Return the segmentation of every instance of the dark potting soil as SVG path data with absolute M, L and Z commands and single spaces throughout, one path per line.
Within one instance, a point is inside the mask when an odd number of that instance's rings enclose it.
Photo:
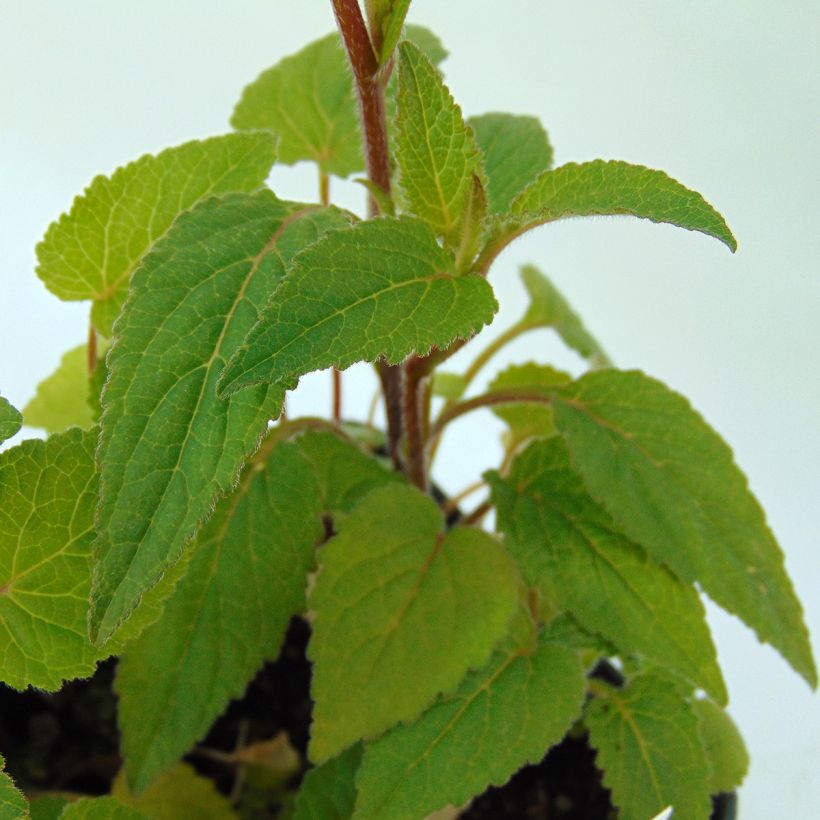
M 69 683 L 58 693 L 50 695 L 31 690 L 19 693 L 0 684 L 0 753 L 5 757 L 7 770 L 22 789 L 29 792 L 60 790 L 96 795 L 107 793 L 120 764 L 115 698 L 112 689 L 116 661 L 101 663 L 93 678 Z M 594 763 L 595 755 L 583 736 L 568 738 L 548 752 L 540 763 L 523 768 L 503 787 L 487 789 L 461 816 L 466 820 L 608 820 L 617 816 Z M 279 660 L 265 664 L 249 686 L 243 699 L 232 702 L 200 745 L 229 753 L 233 751 L 241 734 L 247 744 L 271 738 L 285 730 L 292 745 L 305 759 L 311 711 L 309 694 L 310 666 L 304 655 L 311 629 L 302 618 L 293 618 Z M 257 795 L 253 811 L 247 814 L 255 819 L 276 818 L 303 776 L 305 768 L 293 776 L 282 789 L 274 790 L 260 803 Z M 235 768 L 197 753 L 186 758 L 200 773 L 213 779 L 222 793 L 229 794 L 235 783 Z M 715 797 L 712 820 L 734 820 L 736 803 L 733 794 Z M 599 666 L 593 673 L 618 684 L 618 672 L 609 666 Z

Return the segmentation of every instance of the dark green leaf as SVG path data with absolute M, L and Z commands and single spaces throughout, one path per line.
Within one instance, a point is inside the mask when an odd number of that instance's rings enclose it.
M 362 744 L 357 744 L 336 757 L 317 767 L 310 769 L 303 780 L 296 799 L 296 807 L 293 820 L 347 820 L 351 817 L 356 798 L 355 776 L 361 761 L 362 753 Z
M 22 425 L 22 417 L 19 411 L 14 407 L 4 398 L 0 395 L 0 443 L 14 436 L 20 429 Z

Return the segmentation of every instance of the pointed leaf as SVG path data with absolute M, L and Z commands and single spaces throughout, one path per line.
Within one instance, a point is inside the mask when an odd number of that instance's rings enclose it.
M 304 373 L 332 366 L 343 369 L 357 361 L 373 361 L 381 356 L 396 364 L 413 352 L 424 354 L 434 345 L 443 348 L 456 339 L 468 336 L 490 321 L 497 307 L 490 287 L 484 279 L 475 275 L 456 276 L 452 254 L 440 247 L 428 226 L 413 217 L 392 218 L 384 217 L 331 233 L 295 258 L 286 278 L 260 319 L 226 369 L 218 387 L 224 395 L 261 382 L 290 385 Z
M 71 211 L 52 224 L 36 250 L 39 263 L 37 273 L 50 290 L 63 300 L 93 299 L 92 316 L 94 324 L 104 337 L 110 337 L 112 326 L 126 296 L 130 276 L 145 253 L 168 229 L 176 217 L 202 199 L 216 193 L 253 190 L 263 184 L 274 161 L 274 140 L 268 133 L 229 135 L 191 142 L 166 150 L 155 156 L 147 155 L 115 171 L 110 177 L 98 176 L 74 202 Z
M 97 797 L 95 798 L 83 798 L 69 803 L 60 815 L 60 820 L 154 820 L 147 815 L 127 805 L 115 797 Z
M 710 768 L 709 791 L 713 794 L 732 791 L 741 785 L 749 768 L 749 756 L 740 732 L 728 714 L 715 703 L 706 699 L 694 700 L 693 708 L 699 720 L 700 731 Z
M 224 402 L 216 396 L 215 385 L 228 358 L 234 353 L 282 276 L 287 260 L 326 230 L 347 222 L 339 213 L 280 201 L 269 190 L 253 194 L 230 194 L 207 201 L 181 217 L 143 262 L 133 279 L 130 297 L 116 329 L 116 338 L 107 360 L 109 376 L 105 391 L 99 457 L 103 488 L 98 514 L 91 625 L 92 638 L 106 640 L 138 604 L 142 597 L 182 555 L 185 545 L 211 511 L 214 499 L 233 485 L 244 458 L 256 449 L 269 419 L 278 416 L 283 398 L 282 388 L 259 387 Z
M 20 429 L 22 425 L 22 417 L 19 411 L 0 395 L 0 443 L 14 436 Z
M 26 820 L 29 816 L 29 806 L 25 796 L 17 789 L 11 777 L 3 770 L 5 763 L 4 759 L 0 755 L 0 815 L 6 820 Z
M 566 439 L 573 462 L 591 495 L 609 512 L 620 530 L 686 581 L 697 581 L 715 602 L 744 620 L 764 642 L 771 643 L 812 686 L 817 686 L 817 675 L 799 602 L 784 568 L 782 553 L 744 476 L 733 461 L 731 450 L 682 396 L 641 372 L 605 370 L 591 373 L 557 390 L 553 401 L 556 425 Z
M 112 783 L 112 795 L 152 820 L 200 820 L 204 818 L 211 820 L 237 820 L 237 815 L 232 809 L 226 797 L 218 792 L 212 780 L 199 775 L 192 767 L 184 763 L 179 763 L 160 777 L 146 790 L 140 794 L 134 794 L 128 788 L 122 771 Z
M 36 394 L 26 406 L 23 411 L 24 420 L 27 426 L 43 429 L 50 433 L 60 432 L 72 426 L 88 429 L 94 425 L 93 413 L 88 401 L 89 387 L 89 379 L 87 359 L 87 344 L 82 344 L 63 355 L 59 367 L 48 377 L 38 385 Z
M 362 758 L 362 746 L 358 743 L 336 757 L 319 766 L 308 771 L 302 783 L 296 799 L 296 806 L 293 820 L 346 820 L 351 817 L 356 799 L 355 776 Z
M 321 514 L 347 508 L 352 499 L 380 483 L 397 479 L 353 445 L 330 433 L 307 433 L 295 442 L 282 442 L 290 427 L 277 428 L 246 468 L 237 489 L 219 501 L 214 514 L 197 537 L 188 568 L 165 607 L 162 617 L 126 648 L 119 662 L 116 684 L 125 772 L 132 788 L 141 792 L 157 774 L 184 755 L 207 731 L 232 698 L 239 697 L 264 660 L 276 657 L 291 615 L 304 611 L 307 576 L 314 566 L 314 547 L 325 535 Z M 328 486 L 325 472 L 333 478 L 333 487 Z
M 483 177 L 481 158 L 471 130 L 464 123 L 461 113 L 436 69 L 417 47 L 406 41 L 399 46 L 398 134 L 397 159 L 401 174 L 401 185 L 412 211 L 427 221 L 455 247 L 459 244 L 462 214 L 473 185 L 473 176 Z
M 377 58 L 380 65 L 385 65 L 390 58 L 401 36 L 405 18 L 410 4 L 410 0 L 367 0 L 366 7 L 371 34 L 374 43 L 374 47 L 378 49 Z
M 498 523 L 527 583 L 538 587 L 561 609 L 565 609 L 586 629 L 600 634 L 627 656 L 634 653 L 671 668 L 725 703 L 726 692 L 700 598 L 692 586 L 680 583 L 669 571 L 649 560 L 643 550 L 621 535 L 606 512 L 589 495 L 571 466 L 565 444 L 560 438 L 534 441 L 515 461 L 506 481 L 494 473 L 489 476 L 498 513 Z
M 416 820 L 446 805 L 461 805 L 490 785 L 502 785 L 519 767 L 539 761 L 551 746 L 560 741 L 580 712 L 586 686 L 578 653 L 543 639 L 534 651 L 507 649 L 497 652 L 487 667 L 468 676 L 456 692 L 436 703 L 414 723 L 397 727 L 367 746 L 357 780 L 359 794 L 353 820 Z
M 488 113 L 469 118 L 467 122 L 474 132 L 476 141 L 484 157 L 484 166 L 488 179 L 489 212 L 496 214 L 506 214 L 514 197 L 540 174 L 552 167 L 553 149 L 538 118 L 504 113 Z
M 312 694 L 315 703 L 310 751 L 313 761 L 324 762 L 360 739 L 376 736 L 397 722 L 414 719 L 439 693 L 453 690 L 468 670 L 485 664 L 507 627 L 517 601 L 517 574 L 507 554 L 489 534 L 465 527 L 442 534 L 442 514 L 432 500 L 410 487 L 398 485 L 374 490 L 339 524 L 339 533 L 319 553 L 320 570 L 309 602 L 315 616 L 308 654 L 314 663 Z
M 708 764 L 699 734 L 698 721 L 689 703 L 676 685 L 657 675 L 646 674 L 636 678 L 622 691 L 600 683 L 597 697 L 590 701 L 585 711 L 585 722 L 589 730 L 591 745 L 597 749 L 597 766 L 604 771 L 604 784 L 610 789 L 621 820 L 647 820 L 671 804 L 676 820 L 708 820 L 712 811 L 708 787 Z
M 530 298 L 530 304 L 521 322 L 532 327 L 553 327 L 567 346 L 598 366 L 605 366 L 610 364 L 609 358 L 601 346 L 585 327 L 582 321 L 557 289 L 544 274 L 532 265 L 525 265 L 520 268 L 521 278 Z
M 438 36 L 428 28 L 415 24 L 407 24 L 404 29 L 404 39 L 408 40 L 416 46 L 434 66 L 438 66 L 447 58 L 449 53 Z
M 90 645 L 86 634 L 94 505 L 96 500 L 97 476 L 94 461 L 95 434 L 75 429 L 43 440 L 29 440 L 0 454 L 0 667 L 3 681 L 19 690 L 29 685 L 56 691 L 65 679 L 90 675 L 102 653 Z

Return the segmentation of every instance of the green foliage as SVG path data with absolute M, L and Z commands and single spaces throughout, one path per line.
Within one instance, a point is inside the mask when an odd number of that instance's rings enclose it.
M 659 170 L 602 159 L 552 169 L 553 148 L 534 117 L 491 112 L 465 121 L 437 67 L 447 54 L 433 33 L 405 23 L 410 0 L 366 0 L 367 30 L 355 3 L 338 3 L 337 16 L 358 61 L 356 86 L 340 39 L 332 34 L 283 59 L 247 87 L 232 116 L 236 134 L 181 145 L 96 178 L 37 246 L 39 276 L 59 298 L 92 300 L 89 344 L 69 351 L 24 410 L 24 421 L 51 434 L 0 452 L 0 670 L 10 687 L 53 690 L 115 653 L 122 768 L 107 797 L 70 801 L 55 793 L 34 800 L 32 818 L 243 818 L 278 803 L 282 820 L 413 820 L 467 802 L 491 784 L 500 785 L 567 735 L 587 734 L 622 820 L 644 820 L 672 804 L 676 818 L 707 820 L 711 793 L 737 788 L 749 763 L 739 732 L 720 706 L 728 700 L 699 591 L 742 618 L 813 686 L 817 675 L 800 607 L 764 515 L 726 445 L 681 396 L 639 371 L 619 372 L 564 297 L 533 264 L 520 269 L 530 302 L 520 318 L 485 345 L 461 374 L 437 369 L 492 321 L 498 305 L 486 274 L 500 251 L 518 235 L 541 224 L 568 217 L 626 214 L 702 232 L 736 250 L 734 235 L 712 205 Z M 306 761 L 296 716 L 277 717 L 295 736 L 251 737 L 231 752 L 201 746 L 197 751 L 236 769 L 236 811 L 211 783 L 181 762 L 265 663 L 276 659 L 295 615 L 310 625 L 312 721 Z M 286 396 L 308 372 L 376 363 L 388 422 L 284 418 Z M 441 499 L 431 473 L 440 435 L 465 412 L 488 406 L 506 425 L 502 463 L 457 497 Z M 263 186 L 277 151 L 281 163 L 315 162 L 325 203 L 329 173 L 344 177 L 367 168 L 368 218 L 327 206 L 283 201 Z M 539 360 L 511 364 L 491 378 L 486 393 L 469 394 L 475 378 L 507 343 L 537 328 L 552 328 L 588 371 L 576 379 Z M 0 814 L 27 818 L 26 797 L 0 772 Z M 0 442 L 19 432 L 21 413 L 0 398 Z M 623 686 L 603 684 L 592 670 L 609 657 L 623 669 Z M 463 515 L 465 497 L 489 486 L 490 496 Z M 271 749 L 283 750 L 288 763 L 272 772 Z M 481 526 L 488 511 L 495 512 L 498 537 Z
M 178 215 L 208 196 L 224 192 L 253 190 L 264 182 L 274 161 L 274 140 L 267 133 L 230 135 L 192 142 L 166 150 L 155 156 L 147 155 L 117 170 L 110 177 L 98 176 L 74 203 L 70 212 L 51 225 L 37 249 L 38 275 L 53 293 L 63 300 L 92 300 L 92 321 L 103 336 L 110 337 L 112 326 L 126 296 L 130 277 L 143 256 L 168 229 Z

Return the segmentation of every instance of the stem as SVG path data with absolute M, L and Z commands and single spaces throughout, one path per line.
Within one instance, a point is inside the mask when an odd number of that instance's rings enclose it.
M 536 325 L 519 321 L 513 325 L 489 343 L 485 349 L 479 354 L 467 369 L 463 375 L 465 383 L 465 390 L 480 371 L 495 354 L 505 346 L 522 334 L 536 327 Z
M 427 357 L 411 356 L 405 365 L 404 416 L 406 443 L 407 473 L 410 480 L 423 491 L 427 491 L 427 469 L 425 439 L 425 429 L 428 423 L 425 417 L 424 384 L 428 380 L 431 364 Z
M 483 502 L 471 513 L 462 520 L 461 524 L 465 526 L 471 526 L 479 523 L 492 508 L 492 504 L 489 499 Z
M 466 498 L 486 486 L 486 484 L 482 479 L 464 489 L 457 494 L 449 498 L 447 502 L 442 507 L 442 513 L 446 516 L 455 511 Z
M 89 376 L 93 375 L 95 373 L 97 366 L 97 334 L 93 325 L 89 325 L 88 339 L 87 344 L 87 368 Z

